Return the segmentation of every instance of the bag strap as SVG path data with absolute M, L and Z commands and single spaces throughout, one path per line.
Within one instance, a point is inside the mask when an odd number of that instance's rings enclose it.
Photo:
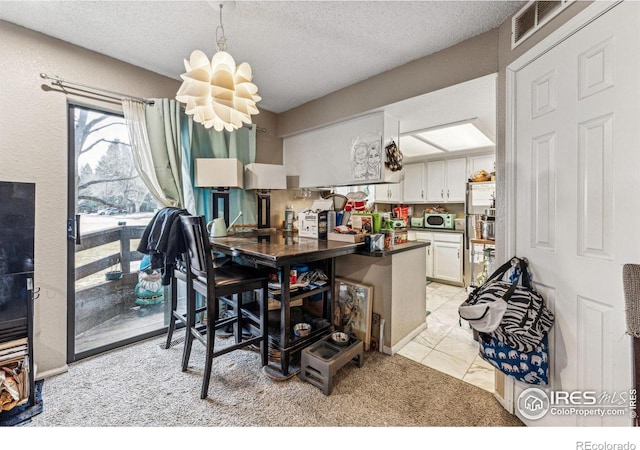
M 504 301 L 508 302 L 508 301 L 515 291 L 521 278 L 522 278 L 524 287 L 530 290 L 530 278 L 528 272 L 528 266 L 526 262 L 523 258 L 513 257 L 497 269 L 480 287 L 475 289 L 474 293 L 482 287 L 495 280 L 502 279 L 508 270 L 510 270 L 514 265 L 514 259 L 520 271 L 520 272 L 516 278 L 512 282 L 510 288 L 506 291 L 502 297 Z

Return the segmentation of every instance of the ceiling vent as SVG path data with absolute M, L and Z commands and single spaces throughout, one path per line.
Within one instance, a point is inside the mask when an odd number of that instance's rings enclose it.
M 512 17 L 512 49 L 528 38 L 540 28 L 554 17 L 567 6 L 575 0 L 567 0 L 545 1 L 537 0 L 539 1 L 531 1 Z

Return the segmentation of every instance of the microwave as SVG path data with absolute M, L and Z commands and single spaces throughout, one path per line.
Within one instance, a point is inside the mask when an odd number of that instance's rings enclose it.
M 424 227 L 427 228 L 455 229 L 455 221 L 456 215 L 447 213 L 424 213 Z

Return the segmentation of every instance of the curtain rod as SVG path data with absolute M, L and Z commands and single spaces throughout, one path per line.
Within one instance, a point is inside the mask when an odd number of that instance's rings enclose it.
M 55 76 L 50 76 L 45 73 L 40 73 L 40 77 L 47 80 L 52 80 L 51 84 L 64 89 L 64 83 L 73 89 L 92 94 L 97 94 L 107 98 L 121 100 L 123 97 L 139 101 L 146 104 L 154 105 L 154 101 L 142 98 L 136 97 L 87 85 L 79 83 L 68 81 Z M 256 124 L 243 124 L 244 127 L 251 128 L 255 125 L 257 131 L 267 132 L 267 128 L 261 128 Z M 78 87 L 92 90 L 90 91 L 79 89 Z
M 153 106 L 154 102 L 143 98 L 135 97 L 120 93 L 99 88 L 79 83 L 68 81 L 54 76 L 50 76 L 45 73 L 40 73 L 40 77 L 47 80 L 52 80 L 51 84 L 59 87 L 64 88 L 63 84 L 69 85 L 73 89 L 81 90 L 74 87 L 77 86 L 95 91 L 90 93 L 97 93 L 109 98 L 121 100 L 124 97 L 139 101 Z

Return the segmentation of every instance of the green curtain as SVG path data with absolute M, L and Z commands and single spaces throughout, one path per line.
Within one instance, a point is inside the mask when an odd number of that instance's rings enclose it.
M 148 144 L 140 145 L 149 167 L 142 167 L 142 171 L 154 171 L 164 202 L 164 206 L 174 206 L 187 209 L 191 214 L 204 215 L 207 221 L 213 220 L 211 189 L 194 187 L 194 158 L 238 158 L 244 165 L 255 162 L 256 152 L 256 127 L 243 127 L 233 132 L 219 132 L 194 122 L 191 116 L 186 115 L 180 103 L 173 99 L 155 98 L 152 105 L 144 104 L 144 121 L 139 119 L 136 123 L 148 136 Z M 230 221 L 242 211 L 238 224 L 255 224 L 257 220 L 257 204 L 254 192 L 231 188 L 230 199 Z M 134 112 L 125 109 L 125 116 L 132 116 Z
M 255 162 L 256 152 L 256 127 L 252 125 L 251 129 L 244 127 L 232 132 L 223 131 L 219 132 L 212 129 L 207 129 L 201 124 L 193 122 L 189 116 L 182 126 L 184 162 L 188 162 L 189 166 L 185 171 L 189 173 L 193 203 L 196 214 L 205 216 L 208 221 L 213 220 L 212 213 L 213 207 L 212 203 L 211 188 L 200 188 L 193 186 L 194 174 L 194 158 L 238 158 L 244 165 Z M 232 222 L 241 210 L 243 214 L 236 224 L 257 224 L 257 205 L 255 192 L 232 188 L 230 194 L 229 217 Z
M 149 146 L 155 174 L 165 197 L 171 201 L 172 206 L 185 208 L 185 201 L 183 193 L 182 159 L 182 142 L 180 134 L 181 123 L 184 119 L 179 103 L 174 100 L 166 99 L 154 99 L 154 105 L 145 104 L 145 115 Z

